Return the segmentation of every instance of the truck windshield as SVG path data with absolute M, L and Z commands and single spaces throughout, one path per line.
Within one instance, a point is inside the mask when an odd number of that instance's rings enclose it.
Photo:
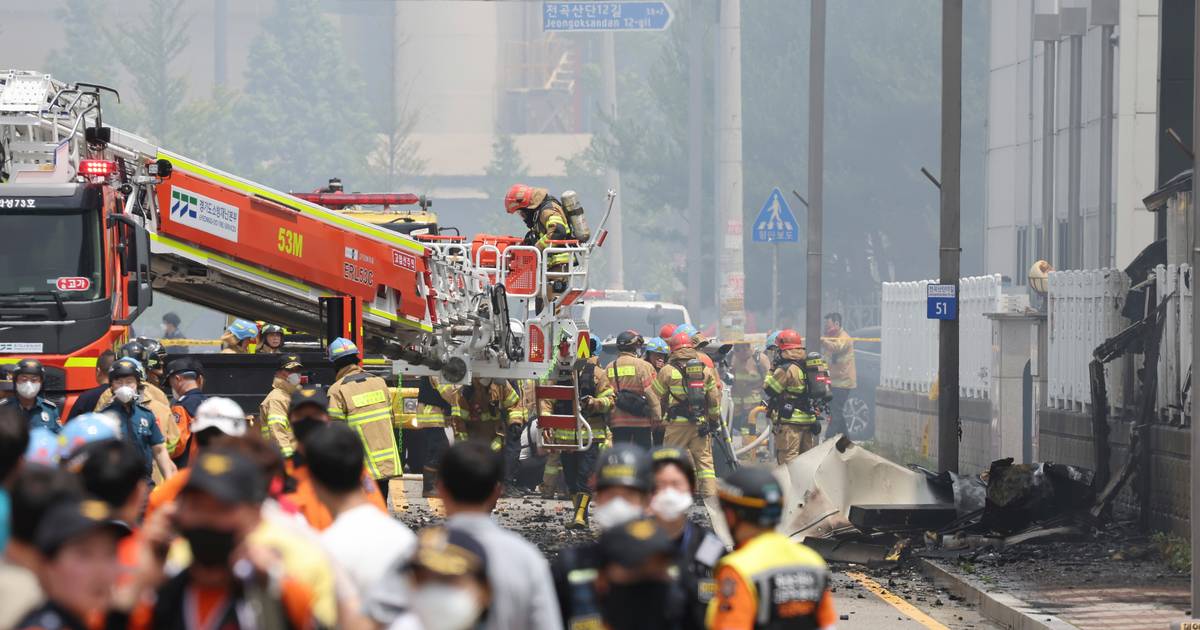
M 99 214 L 96 210 L 68 209 L 40 210 L 0 208 L 0 231 L 5 243 L 0 249 L 0 298 L 27 295 L 30 300 L 55 300 L 55 292 L 65 300 L 94 300 L 102 296 L 103 286 L 100 239 Z
M 682 307 L 671 305 L 663 305 L 643 306 L 632 303 L 628 306 L 603 306 L 597 305 L 590 308 L 587 323 L 592 337 L 601 340 L 609 339 L 628 329 L 637 330 L 645 339 L 657 336 L 659 328 L 665 323 L 683 323 L 686 318 L 686 312 Z

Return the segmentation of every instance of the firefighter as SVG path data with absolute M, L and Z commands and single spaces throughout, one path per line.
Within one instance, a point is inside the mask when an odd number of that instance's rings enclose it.
M 258 327 L 254 322 L 242 319 L 236 319 L 227 329 L 220 339 L 222 347 L 220 354 L 249 354 L 249 348 L 257 339 L 259 332 Z
M 675 331 L 679 324 L 668 323 L 661 326 L 659 332 L 659 338 L 663 340 L 669 339 L 673 335 Z
M 330 402 L 329 413 L 333 419 L 346 422 L 356 431 L 363 442 L 366 467 L 376 481 L 386 501 L 390 479 L 402 475 L 402 469 L 399 457 L 399 448 L 393 428 L 392 410 L 389 390 L 383 378 L 366 373 L 359 364 L 360 358 L 359 350 L 351 340 L 339 337 L 328 346 L 328 357 L 337 371 L 334 384 L 329 387 L 328 394 Z
M 807 394 L 804 366 L 806 359 L 803 339 L 797 331 L 785 328 L 777 337 L 778 357 L 770 374 L 764 379 L 763 388 L 770 416 L 774 422 L 773 430 L 775 439 L 777 464 L 784 465 L 815 446 L 820 432 L 820 424 L 813 412 L 812 400 Z
M 169 454 L 173 454 L 179 446 L 181 431 L 173 416 L 170 400 L 162 390 L 150 380 L 150 373 L 146 368 L 146 364 L 152 357 L 145 344 L 139 341 L 130 341 L 122 346 L 117 353 L 118 358 L 130 358 L 137 362 L 140 373 L 140 381 L 137 393 L 138 402 L 152 412 L 164 439 L 164 445 Z M 101 393 L 94 410 L 101 411 L 108 407 L 113 401 L 114 391 L 110 388 Z
M 640 334 L 633 330 L 626 330 L 617 336 L 618 355 L 607 368 L 607 375 L 615 390 L 614 406 L 610 422 L 614 442 L 634 442 L 647 449 L 653 448 L 653 430 L 661 424 L 662 413 L 658 395 L 654 392 L 653 385 L 658 371 L 649 363 L 638 356 L 645 343 Z
M 825 434 L 827 439 L 847 431 L 844 409 L 846 402 L 856 387 L 856 374 L 854 340 L 842 326 L 842 315 L 837 312 L 830 312 L 825 317 L 821 347 L 823 355 L 829 357 L 829 368 L 832 390 L 832 400 L 830 406 L 830 422 Z
M 759 371 L 759 366 L 747 342 L 734 343 L 730 359 L 734 380 L 731 391 L 733 406 L 733 426 L 745 437 L 757 434 L 752 423 L 751 412 L 762 400 L 761 385 L 766 373 Z
M 261 341 L 256 349 L 256 354 L 277 354 L 281 352 L 281 348 L 283 344 L 284 330 L 281 326 L 274 324 L 266 324 L 261 327 L 260 337 Z
M 143 346 L 145 352 L 143 365 L 147 373 L 147 382 L 153 384 L 161 391 L 164 386 L 163 377 L 168 351 L 157 339 L 146 337 L 139 337 L 135 340 Z
M 207 399 L 202 390 L 203 368 L 197 360 L 189 357 L 173 359 L 168 365 L 164 375 L 167 386 L 171 389 L 173 396 L 171 404 L 172 415 L 179 432 L 179 442 L 170 455 L 178 467 L 186 467 L 196 448 L 191 431 L 191 426 L 201 404 Z
M 425 376 L 419 379 L 414 421 L 416 426 L 409 434 L 411 438 L 405 440 L 414 458 L 421 462 L 422 484 L 422 497 L 437 497 L 436 485 L 441 458 L 449 447 L 449 443 L 446 429 L 449 418 L 462 416 L 461 410 L 454 407 L 450 402 L 453 398 L 453 386 L 443 384 L 437 377 Z
M 666 364 L 659 372 L 653 387 L 663 404 L 665 423 L 664 445 L 687 451 L 695 462 L 700 494 L 705 497 L 715 495 L 716 487 L 710 433 L 718 428 L 720 399 L 715 374 L 702 363 L 689 334 L 677 332 L 668 342 L 671 353 Z
M 646 340 L 643 350 L 643 358 L 654 368 L 656 375 L 666 364 L 670 351 L 664 338 L 658 337 Z M 661 417 L 663 402 L 660 397 L 660 416 L 656 420 L 656 425 L 652 430 L 653 444 L 660 447 L 663 443 L 665 428 Z M 660 330 L 674 329 L 676 325 L 670 324 L 665 326 Z
M 292 395 L 301 385 L 301 371 L 304 367 L 297 355 L 281 355 L 278 367 L 272 382 L 272 389 L 260 404 L 259 411 L 259 420 L 264 439 L 276 443 L 285 458 L 289 458 L 294 454 L 296 440 L 288 416 L 288 408 Z
M 482 377 L 476 377 L 469 384 L 445 390 L 450 397 L 451 406 L 463 423 L 468 439 L 474 439 L 490 443 L 493 450 L 501 451 L 505 464 L 506 496 L 517 494 L 516 483 L 521 446 L 520 440 L 527 416 L 527 410 L 517 389 L 507 380 Z
M 556 371 L 558 375 L 557 384 L 568 385 L 572 383 L 572 369 L 578 386 L 580 411 L 590 426 L 593 436 L 589 449 L 561 451 L 559 457 L 567 489 L 572 498 L 573 512 L 566 525 L 568 530 L 587 529 L 589 508 L 592 498 L 591 479 L 606 431 L 605 414 L 612 409 L 615 393 L 605 371 L 599 367 L 597 358 L 589 352 L 589 356 L 572 366 L 560 365 Z M 572 403 L 568 401 L 539 400 L 540 415 L 571 415 Z M 560 443 L 577 441 L 576 431 L 568 429 L 555 429 L 554 434 L 555 441 Z
M 137 394 L 143 378 L 141 367 L 136 360 L 128 357 L 115 361 L 109 371 L 110 388 L 113 392 L 113 401 L 102 411 L 116 417 L 120 424 L 123 436 L 137 446 L 143 457 L 147 479 L 151 478 L 153 466 L 157 465 L 159 472 L 165 481 L 175 474 L 176 468 L 164 444 L 164 439 L 153 412 L 137 400 Z
M 535 246 L 541 251 L 553 246 L 552 241 L 561 241 L 575 238 L 561 202 L 549 194 L 548 189 L 536 188 L 523 184 L 513 184 L 505 197 L 505 209 L 511 215 L 519 212 L 528 230 L 523 244 Z M 546 260 L 546 269 L 548 274 L 565 273 L 570 262 L 570 255 L 564 252 L 551 255 Z M 552 301 L 566 289 L 566 281 L 560 278 L 548 277 L 547 282 L 547 299 Z
M 712 341 L 703 334 L 693 325 L 685 323 L 677 326 L 671 336 L 679 334 L 686 334 L 691 339 L 693 346 L 698 349 L 706 347 Z
M 714 630 L 742 630 L 776 628 L 797 628 L 832 629 L 837 619 L 830 590 L 830 575 L 826 563 L 815 551 L 775 531 L 783 515 L 783 490 L 767 468 L 743 467 L 722 481 L 718 495 L 721 508 L 735 543 L 735 551 L 721 558 L 716 570 L 716 597 L 710 602 L 707 613 L 708 627 Z
M 45 377 L 45 369 L 37 359 L 26 358 L 19 361 L 13 371 L 13 380 L 15 397 L 0 399 L 0 405 L 19 408 L 27 417 L 30 430 L 40 427 L 57 434 L 61 431 L 58 406 L 41 395 Z

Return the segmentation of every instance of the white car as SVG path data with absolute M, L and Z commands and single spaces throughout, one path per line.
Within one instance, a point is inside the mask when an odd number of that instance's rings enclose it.
M 656 337 L 661 326 L 670 323 L 677 324 L 692 323 L 685 306 L 668 302 L 640 300 L 587 299 L 572 307 L 572 317 L 585 323 L 591 336 L 601 344 L 610 343 L 622 332 L 630 329 L 638 331 L 645 339 Z

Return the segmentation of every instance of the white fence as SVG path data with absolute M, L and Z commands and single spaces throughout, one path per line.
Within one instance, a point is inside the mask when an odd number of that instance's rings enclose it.
M 1192 291 L 1189 265 L 1158 265 L 1155 270 L 1157 300 L 1168 299 L 1158 367 L 1158 379 L 1157 404 L 1161 416 L 1175 422 L 1182 421 L 1185 414 L 1191 415 L 1188 406 L 1188 376 L 1192 361 Z
M 881 385 L 887 388 L 928 393 L 937 377 L 938 339 L 938 321 L 927 319 L 926 286 L 934 281 L 883 283 L 881 319 Z M 960 356 L 960 395 L 975 398 L 988 398 L 991 386 L 990 375 L 992 352 L 991 324 L 983 313 L 1000 311 L 1001 275 L 995 275 L 961 278 L 959 294 Z
M 1048 316 L 1047 399 L 1050 408 L 1077 411 L 1091 409 L 1089 365 L 1096 347 L 1129 325 L 1120 312 L 1129 287 L 1127 276 L 1117 268 L 1051 272 L 1048 278 Z M 1106 365 L 1108 399 L 1112 408 L 1119 408 L 1125 403 L 1123 361 L 1117 360 Z

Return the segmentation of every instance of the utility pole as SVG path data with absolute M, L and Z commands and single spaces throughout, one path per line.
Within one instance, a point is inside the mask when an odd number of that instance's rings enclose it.
M 1196 403 L 1197 396 L 1191 395 L 1191 420 L 1190 505 L 1191 513 L 1190 524 L 1192 616 L 1196 615 L 1196 606 L 1200 604 L 1200 466 L 1198 462 L 1200 451 L 1200 429 L 1196 420 L 1200 417 L 1200 405 Z M 1193 28 L 1193 126 L 1192 147 L 1200 147 L 1200 9 L 1195 12 Z M 1195 151 L 1193 157 L 1192 214 L 1193 218 L 1190 229 L 1192 287 L 1195 287 L 1196 270 L 1200 268 L 1200 241 L 1197 227 L 1200 223 L 1200 195 L 1196 181 L 1196 173 L 1200 173 L 1200 151 Z M 1200 357 L 1200 336 L 1197 332 L 1197 316 L 1193 315 L 1192 330 L 1192 357 Z M 1200 313 L 1200 291 L 1193 290 L 1192 314 Z
M 822 289 L 823 199 L 823 148 L 826 0 L 812 0 L 811 7 L 810 30 L 809 113 L 808 176 L 807 266 L 805 338 L 810 350 L 819 350 L 822 327 L 822 313 L 821 309 Z
M 610 164 L 606 170 L 606 188 L 616 192 L 607 229 L 609 234 L 606 244 L 609 250 L 606 260 L 609 264 L 610 287 L 620 289 L 624 288 L 622 223 L 621 216 L 621 193 L 619 168 Z M 603 44 L 603 111 L 613 124 L 617 119 L 617 102 L 615 68 L 615 53 L 614 32 L 607 31 L 602 34 Z M 611 123 L 606 131 L 615 139 Z
M 743 198 L 740 29 L 741 25 L 740 0 L 720 0 L 720 67 L 721 105 L 718 131 L 721 137 L 720 169 L 718 211 L 724 219 L 720 254 L 719 317 L 718 336 L 723 340 L 739 340 L 744 335 Z
M 960 197 L 961 121 L 962 34 L 963 0 L 943 0 L 942 15 L 941 157 L 940 218 L 940 283 L 954 285 L 957 298 L 960 270 Z M 958 472 L 959 450 L 959 325 L 957 319 L 939 320 L 938 466 L 940 470 Z
M 687 261 L 687 305 L 689 312 L 698 315 L 700 309 L 702 258 L 701 245 L 703 212 L 702 207 L 702 135 L 703 99 L 702 42 L 703 26 L 700 3 L 694 3 L 689 8 L 688 23 L 689 47 L 689 76 L 688 139 L 689 159 L 688 182 Z

